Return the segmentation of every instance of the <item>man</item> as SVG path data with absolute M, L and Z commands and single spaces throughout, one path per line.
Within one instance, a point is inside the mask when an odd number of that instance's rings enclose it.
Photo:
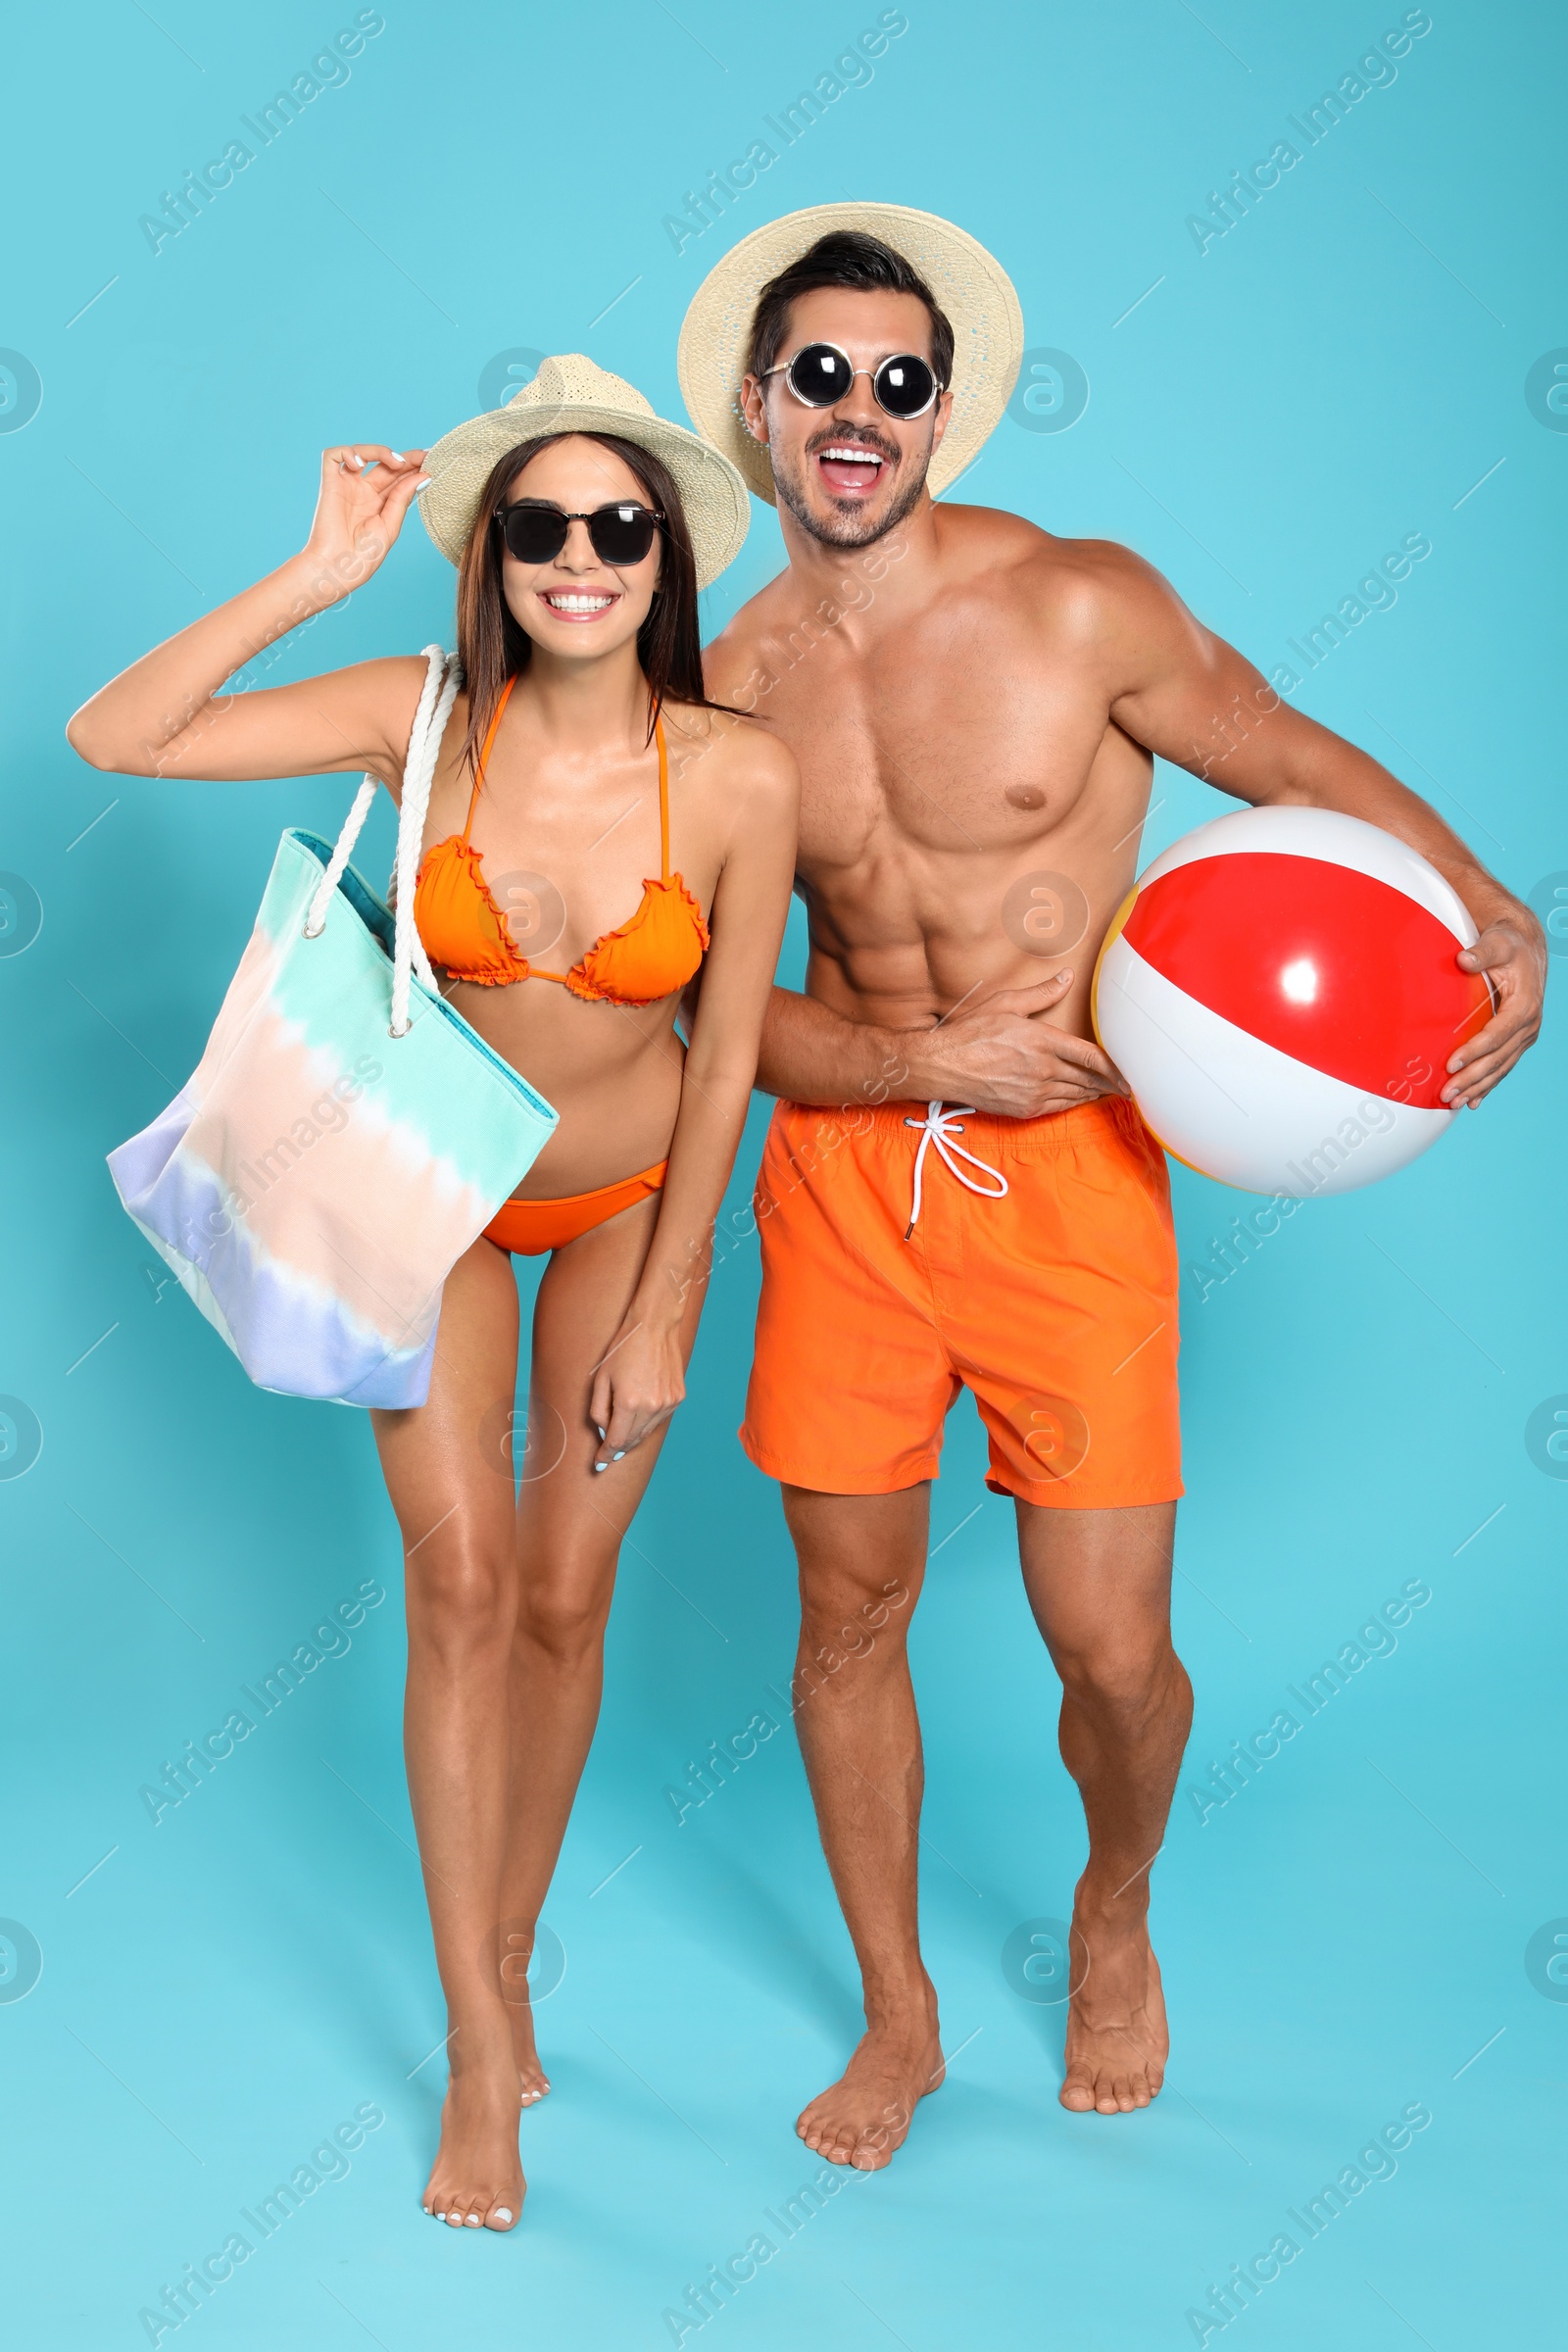
M 1191 1686 L 1170 1642 L 1168 1601 L 1178 1471 L 1176 1257 L 1163 1161 L 1090 1028 L 1090 985 L 1098 949 L 1134 877 L 1155 753 L 1245 800 L 1338 808 L 1398 834 L 1450 878 L 1482 933 L 1460 963 L 1491 975 L 1496 1015 L 1449 1059 L 1445 1102 L 1478 1103 L 1536 1037 L 1545 963 L 1540 927 L 1431 810 L 1369 758 L 1291 708 L 1139 558 L 1108 542 L 1060 540 L 1008 514 L 931 503 L 1002 414 L 1018 366 L 1022 321 L 1005 276 L 962 231 L 903 208 L 837 204 L 761 229 L 726 257 L 696 297 L 682 337 L 681 381 L 696 420 L 778 505 L 789 567 L 742 611 L 710 651 L 710 692 L 778 731 L 804 777 L 798 877 L 811 926 L 807 994 L 774 990 L 758 1083 L 779 1099 L 759 1182 L 764 1281 L 743 1443 L 779 1483 L 802 1572 L 799 1729 L 827 1858 L 862 1973 L 867 2030 L 841 2079 L 805 2109 L 797 2130 L 827 2160 L 885 2164 L 943 2069 L 935 1996 L 916 1937 L 916 1864 L 922 1754 L 904 1643 L 922 1576 L 944 1413 L 967 1386 L 989 1432 L 991 1488 L 1014 1496 L 1025 1592 L 1061 1681 L 1060 1751 L 1084 1798 L 1091 1850 L 1075 1898 L 1063 2105 L 1107 2115 L 1145 2106 L 1159 2091 L 1169 2039 L 1147 1925 L 1148 1888 L 1191 1718 Z

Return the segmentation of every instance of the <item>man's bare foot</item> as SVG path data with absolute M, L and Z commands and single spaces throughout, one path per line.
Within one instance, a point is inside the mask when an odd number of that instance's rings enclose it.
M 503 2232 L 515 2227 L 526 2189 L 518 2154 L 517 2128 L 520 2105 L 516 2065 L 509 2042 L 497 2032 L 483 2049 L 475 2049 L 470 2031 L 470 2047 L 462 2062 L 456 2057 L 457 2037 L 453 2036 L 454 2061 L 443 2109 L 440 2146 L 422 2200 L 425 2212 L 453 2227 L 484 2227 Z
M 552 2086 L 539 2059 L 535 2042 L 531 2004 L 527 1999 L 516 2001 L 509 1988 L 507 1997 L 521 2102 L 524 2107 L 536 2102 L 549 2092 Z
M 866 2171 L 884 2168 L 907 2135 L 916 2102 L 942 2082 L 945 2070 L 933 1997 L 928 2008 L 894 2024 L 866 2031 L 840 2079 L 806 2107 L 796 2124 L 799 2136 L 828 2162 Z
M 1107 1927 L 1102 1914 L 1091 1914 L 1075 1905 L 1071 1938 L 1073 1979 L 1065 2042 L 1065 2075 L 1059 2094 L 1060 2104 L 1074 2112 L 1123 2113 L 1148 2106 L 1162 2086 L 1169 2042 L 1159 1969 L 1149 1941 L 1146 1919 L 1140 1911 Z

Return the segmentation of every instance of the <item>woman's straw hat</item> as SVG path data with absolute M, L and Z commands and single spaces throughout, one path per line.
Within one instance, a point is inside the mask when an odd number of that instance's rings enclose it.
M 661 419 L 641 392 L 578 353 L 545 358 L 532 380 L 500 409 L 475 416 L 447 433 L 428 451 L 423 467 L 432 479 L 416 500 L 426 528 L 436 547 L 456 564 L 467 544 L 479 497 L 495 465 L 512 448 L 556 432 L 596 431 L 617 435 L 651 452 L 666 466 L 679 490 L 693 547 L 699 588 L 707 587 L 733 561 L 745 538 L 751 517 L 745 482 L 728 459 L 685 427 Z
M 688 309 L 679 341 L 677 372 L 688 410 L 705 438 L 731 460 L 751 489 L 771 504 L 775 496 L 768 452 L 747 430 L 739 400 L 757 301 L 762 287 L 830 231 L 857 230 L 877 237 L 904 257 L 922 276 L 955 329 L 953 407 L 945 438 L 931 463 L 927 481 L 934 496 L 956 479 L 1000 421 L 1017 375 L 1023 349 L 1023 319 L 1013 285 L 995 259 L 969 234 L 936 216 L 901 206 L 847 201 L 809 208 L 759 228 L 726 253 L 704 279 Z

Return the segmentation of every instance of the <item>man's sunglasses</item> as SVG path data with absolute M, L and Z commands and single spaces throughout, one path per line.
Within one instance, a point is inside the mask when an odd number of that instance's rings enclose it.
M 883 359 L 874 369 L 856 368 L 848 354 L 830 343 L 820 342 L 806 346 L 790 360 L 764 371 L 761 381 L 778 372 L 785 373 L 791 390 L 805 406 L 826 409 L 849 396 L 858 375 L 868 375 L 874 397 L 883 411 L 899 421 L 909 421 L 927 413 L 942 390 L 928 363 L 913 354 L 900 354 Z
M 584 520 L 594 553 L 602 563 L 615 569 L 630 567 L 646 559 L 665 518 L 662 513 L 632 502 L 612 503 L 590 513 L 568 514 L 548 503 L 522 501 L 495 509 L 494 519 L 501 527 L 506 549 L 514 561 L 531 565 L 549 564 L 561 555 L 566 543 L 571 520 Z

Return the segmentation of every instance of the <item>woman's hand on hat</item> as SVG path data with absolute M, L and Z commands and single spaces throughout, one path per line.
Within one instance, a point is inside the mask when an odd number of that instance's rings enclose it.
M 347 594 L 375 571 L 396 540 L 412 499 L 429 478 L 421 471 L 425 451 L 397 452 L 383 445 L 360 442 L 327 449 L 323 454 L 318 499 L 305 553 L 336 594 Z

